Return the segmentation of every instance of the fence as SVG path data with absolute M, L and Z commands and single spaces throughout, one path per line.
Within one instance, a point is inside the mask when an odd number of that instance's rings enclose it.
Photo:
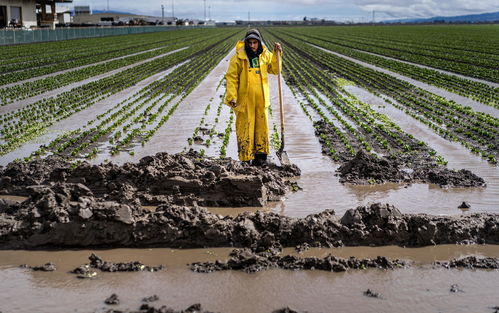
M 27 43 L 53 41 L 64 40 L 79 38 L 84 38 L 131 34 L 165 31 L 172 30 L 184 27 L 163 26 L 147 26 L 125 27 L 104 27 L 73 28 L 47 29 L 26 30 L 20 29 L 8 29 L 0 30 L 0 45 L 6 45 Z M 186 28 L 193 28 L 191 27 L 185 27 Z

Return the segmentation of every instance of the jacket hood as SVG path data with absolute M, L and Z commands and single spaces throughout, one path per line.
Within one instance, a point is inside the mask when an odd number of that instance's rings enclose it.
M 239 40 L 236 44 L 236 48 L 235 46 L 237 56 L 242 59 L 247 59 L 247 55 L 245 49 L 245 41 L 243 41 Z M 260 43 L 264 53 L 267 49 L 267 47 L 261 42 Z

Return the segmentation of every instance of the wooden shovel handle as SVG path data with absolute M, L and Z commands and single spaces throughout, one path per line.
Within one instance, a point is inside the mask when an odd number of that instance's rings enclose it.
M 278 67 L 278 86 L 279 100 L 280 112 L 281 132 L 281 146 L 283 146 L 284 138 L 284 124 L 283 99 L 281 77 L 281 53 L 280 51 L 276 51 Z

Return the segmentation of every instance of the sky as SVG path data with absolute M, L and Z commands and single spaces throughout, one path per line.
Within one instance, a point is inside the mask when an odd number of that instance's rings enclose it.
M 451 16 L 484 13 L 499 12 L 499 1 L 495 0 L 360 0 L 345 1 L 341 0 L 145 0 L 141 1 L 131 0 L 73 0 L 73 5 L 89 5 L 92 10 L 106 10 L 109 5 L 110 10 L 155 16 L 162 16 L 161 5 L 164 5 L 164 16 L 172 16 L 172 3 L 176 18 L 201 19 L 207 18 L 217 21 L 249 20 L 271 20 L 301 20 L 305 17 L 332 20 L 340 22 L 371 22 L 374 16 L 375 21 L 404 18 L 423 18 L 437 16 Z

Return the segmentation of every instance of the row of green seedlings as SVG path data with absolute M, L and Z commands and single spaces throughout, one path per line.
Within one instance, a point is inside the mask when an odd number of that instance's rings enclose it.
M 0 124 L 11 123 L 1 130 L 5 143 L 0 146 L 0 154 L 5 154 L 38 135 L 49 126 L 56 122 L 88 107 L 95 103 L 134 85 L 138 82 L 181 62 L 213 45 L 224 41 L 224 38 L 216 37 L 193 45 L 187 49 L 151 61 L 131 68 L 117 74 L 84 85 L 63 93 L 59 96 L 41 100 L 18 110 L 3 115 Z
M 499 88 L 490 86 L 487 84 L 439 72 L 439 71 L 401 62 L 384 57 L 362 52 L 346 46 L 344 44 L 329 42 L 327 37 L 317 36 L 313 36 L 309 33 L 306 35 L 293 36 L 296 38 L 318 46 L 374 65 L 379 66 L 412 78 L 458 94 L 499 109 Z
M 131 86 L 186 59 L 195 52 L 194 47 L 187 49 L 181 51 L 126 70 L 108 77 L 92 82 L 63 93 L 55 97 L 40 100 L 15 111 L 4 114 L 0 120 L 0 124 L 2 128 L 0 132 L 5 143 L 0 145 L 0 155 L 4 154 L 13 150 L 25 142 L 39 135 L 48 127 L 59 121 L 68 117 Z
M 13 102 L 25 99 L 77 82 L 96 76 L 108 73 L 115 70 L 146 60 L 157 57 L 163 54 L 172 53 L 179 49 L 186 49 L 185 42 L 180 42 L 176 43 L 172 42 L 171 44 L 165 47 L 151 51 L 111 61 L 64 73 L 58 75 L 24 83 L 22 84 L 0 89 L 0 105 L 6 105 Z
M 316 32 L 326 37 L 328 41 L 336 44 L 340 44 L 349 48 L 353 48 L 377 54 L 395 58 L 419 64 L 422 64 L 473 77 L 480 78 L 491 81 L 499 82 L 499 75 L 496 70 L 499 65 L 499 60 L 495 59 L 489 55 L 482 58 L 476 56 L 476 52 L 472 55 L 454 54 L 447 48 L 441 48 L 437 50 L 431 50 L 425 45 L 405 47 L 399 43 L 391 42 L 385 42 L 381 43 L 372 38 L 361 38 L 349 37 L 348 35 L 342 36 L 338 36 L 330 31 L 326 33 L 323 29 L 316 29 Z M 302 34 L 315 33 L 308 30 Z
M 329 99 L 330 103 L 334 104 L 335 108 L 327 104 L 320 98 L 318 98 L 320 105 L 326 108 L 336 119 L 340 121 L 343 127 L 351 133 L 358 132 L 344 121 L 334 108 L 338 109 L 362 129 L 365 134 L 373 139 L 384 150 L 389 150 L 390 153 L 410 152 L 414 149 L 404 142 L 413 142 L 415 137 L 402 131 L 396 124 L 389 120 L 386 116 L 375 111 L 368 105 L 363 103 L 347 92 L 337 84 L 335 79 L 331 76 L 327 77 L 315 67 L 310 66 L 309 62 L 301 62 L 295 65 L 293 60 L 301 60 L 292 51 L 289 52 L 291 60 L 287 65 L 291 65 L 290 73 L 296 72 L 299 73 L 298 69 L 305 73 L 299 77 L 294 76 L 293 82 L 302 82 L 307 85 L 308 92 L 315 94 L 315 89 L 319 89 L 321 93 Z M 341 130 L 333 125 L 331 126 L 352 155 L 355 151 L 348 142 L 350 140 L 342 134 Z M 355 137 L 367 152 L 373 149 L 367 140 L 361 134 L 357 133 Z M 339 159 L 326 135 L 322 134 L 321 138 L 329 149 L 333 159 Z M 397 144 L 397 148 L 391 147 L 386 138 L 389 138 Z M 300 85 L 301 92 L 310 102 L 311 100 Z M 440 157 L 436 161 L 445 164 L 445 160 Z M 347 95 L 345 97 L 337 92 L 337 88 Z M 424 142 L 418 142 L 418 145 L 425 146 Z M 310 115 L 306 110 L 306 115 Z M 320 113 L 323 118 L 324 114 Z
M 220 148 L 220 158 L 225 158 L 227 154 L 227 147 L 229 143 L 234 123 L 234 117 L 235 115 L 233 111 L 234 110 L 230 110 L 230 114 L 229 119 L 227 122 L 227 125 L 224 131 L 224 135 L 222 144 Z
M 189 146 L 192 146 L 199 134 L 204 128 L 210 125 L 206 120 L 210 112 L 211 106 L 214 99 L 212 96 L 209 101 L 205 108 L 204 112 L 197 127 L 195 128 L 191 137 L 187 139 Z M 221 113 L 224 103 L 225 93 L 220 96 L 221 100 L 216 108 L 216 115 L 214 119 L 214 122 L 208 132 L 209 137 L 205 142 L 204 140 L 204 145 L 208 148 L 212 144 L 213 136 L 217 133 L 216 128 L 218 124 Z M 219 90 L 226 78 L 222 77 L 216 87 L 216 93 Z M 202 156 L 206 153 L 205 149 L 202 149 L 199 151 Z M 220 133 L 216 135 L 221 138 L 224 134 Z
M 48 58 L 44 63 L 37 67 L 27 69 L 23 71 L 19 71 L 0 75 L 0 85 L 16 82 L 31 78 L 49 74 L 77 67 L 95 63 L 139 52 L 162 47 L 170 42 L 181 41 L 185 41 L 185 45 L 188 45 L 192 38 L 200 37 L 201 35 L 194 32 L 168 32 L 168 40 L 158 38 L 154 38 L 145 42 L 142 41 L 136 42 L 133 37 L 129 37 L 121 38 L 120 44 L 115 44 L 107 46 L 103 46 L 97 45 L 98 51 L 91 50 L 83 56 L 78 56 L 78 53 L 73 52 L 66 54 L 66 60 L 57 60 L 57 58 Z M 90 49 L 86 47 L 81 49 L 84 51 Z
M 0 69 L 0 72 L 8 71 L 9 67 L 4 67 L 12 64 L 23 65 L 19 68 L 25 68 L 41 66 L 50 63 L 57 63 L 66 62 L 94 55 L 100 53 L 106 53 L 124 49 L 132 49 L 137 46 L 154 44 L 168 38 L 176 36 L 175 32 L 170 33 L 152 33 L 137 35 L 131 35 L 113 36 L 93 38 L 85 38 L 52 42 L 35 43 L 26 45 L 5 46 L 0 53 L 0 59 L 3 65 Z M 37 51 L 36 55 L 33 51 Z M 17 68 L 10 68 L 14 70 Z
M 94 158 L 99 151 L 95 145 L 101 138 L 106 136 L 115 131 L 109 142 L 116 144 L 111 149 L 111 154 L 115 154 L 127 148 L 135 137 L 140 137 L 142 144 L 149 140 L 156 131 L 170 118 L 177 107 L 207 73 L 216 61 L 211 58 L 202 57 L 198 56 L 181 66 L 168 75 L 145 88 L 141 91 L 142 95 L 137 97 L 126 105 L 122 106 L 119 111 L 110 114 L 110 111 L 106 112 L 107 117 L 101 123 L 86 131 L 79 133 L 77 137 L 72 139 L 70 145 L 63 143 L 63 148 L 55 150 L 74 156 L 79 155 L 81 151 L 91 151 L 84 158 Z M 212 52 L 216 55 L 220 54 L 223 49 L 228 50 L 229 45 L 213 45 L 207 53 Z M 163 112 L 174 98 L 179 99 L 165 115 Z M 160 121 L 150 130 L 143 130 L 147 125 L 151 125 L 161 115 Z M 140 118 L 145 120 L 140 127 L 129 129 L 139 121 Z M 150 113 L 166 96 L 170 97 L 158 107 L 154 113 Z M 131 118 L 129 123 L 125 125 L 121 131 L 115 130 Z M 150 105 L 138 115 L 134 115 L 151 101 Z M 182 74 L 187 72 L 191 73 L 190 77 Z M 124 135 L 122 140 L 117 139 Z M 127 130 L 128 134 L 124 136 Z M 72 147 L 76 143 L 76 147 Z
M 434 112 L 432 113 L 425 112 L 425 118 L 433 117 L 434 122 L 446 122 L 445 128 L 438 126 L 440 130 L 438 133 L 448 139 L 452 139 L 449 134 L 456 136 L 460 133 L 457 130 L 463 126 L 467 128 L 468 136 L 461 136 L 460 142 L 473 152 L 480 151 L 479 153 L 491 163 L 496 163 L 497 148 L 493 142 L 486 145 L 484 139 L 489 138 L 497 133 L 498 120 L 489 115 L 479 112 L 475 112 L 469 108 L 461 106 L 452 101 L 442 98 L 385 74 L 362 67 L 355 63 L 322 51 L 320 49 L 302 45 L 299 49 L 302 49 L 304 54 L 309 55 L 317 62 L 322 64 L 331 71 L 333 71 L 365 88 L 374 94 L 379 96 L 380 92 L 390 97 L 394 98 L 398 97 L 397 101 L 405 106 L 408 106 L 415 101 L 426 101 Z M 485 136 L 487 138 L 482 138 L 482 142 L 474 141 L 473 135 L 477 138 Z M 287 38 L 292 42 L 293 38 Z M 459 123 L 457 127 L 453 124 Z M 445 116 L 442 116 L 443 112 L 445 112 Z M 434 116 L 437 114 L 441 116 Z

